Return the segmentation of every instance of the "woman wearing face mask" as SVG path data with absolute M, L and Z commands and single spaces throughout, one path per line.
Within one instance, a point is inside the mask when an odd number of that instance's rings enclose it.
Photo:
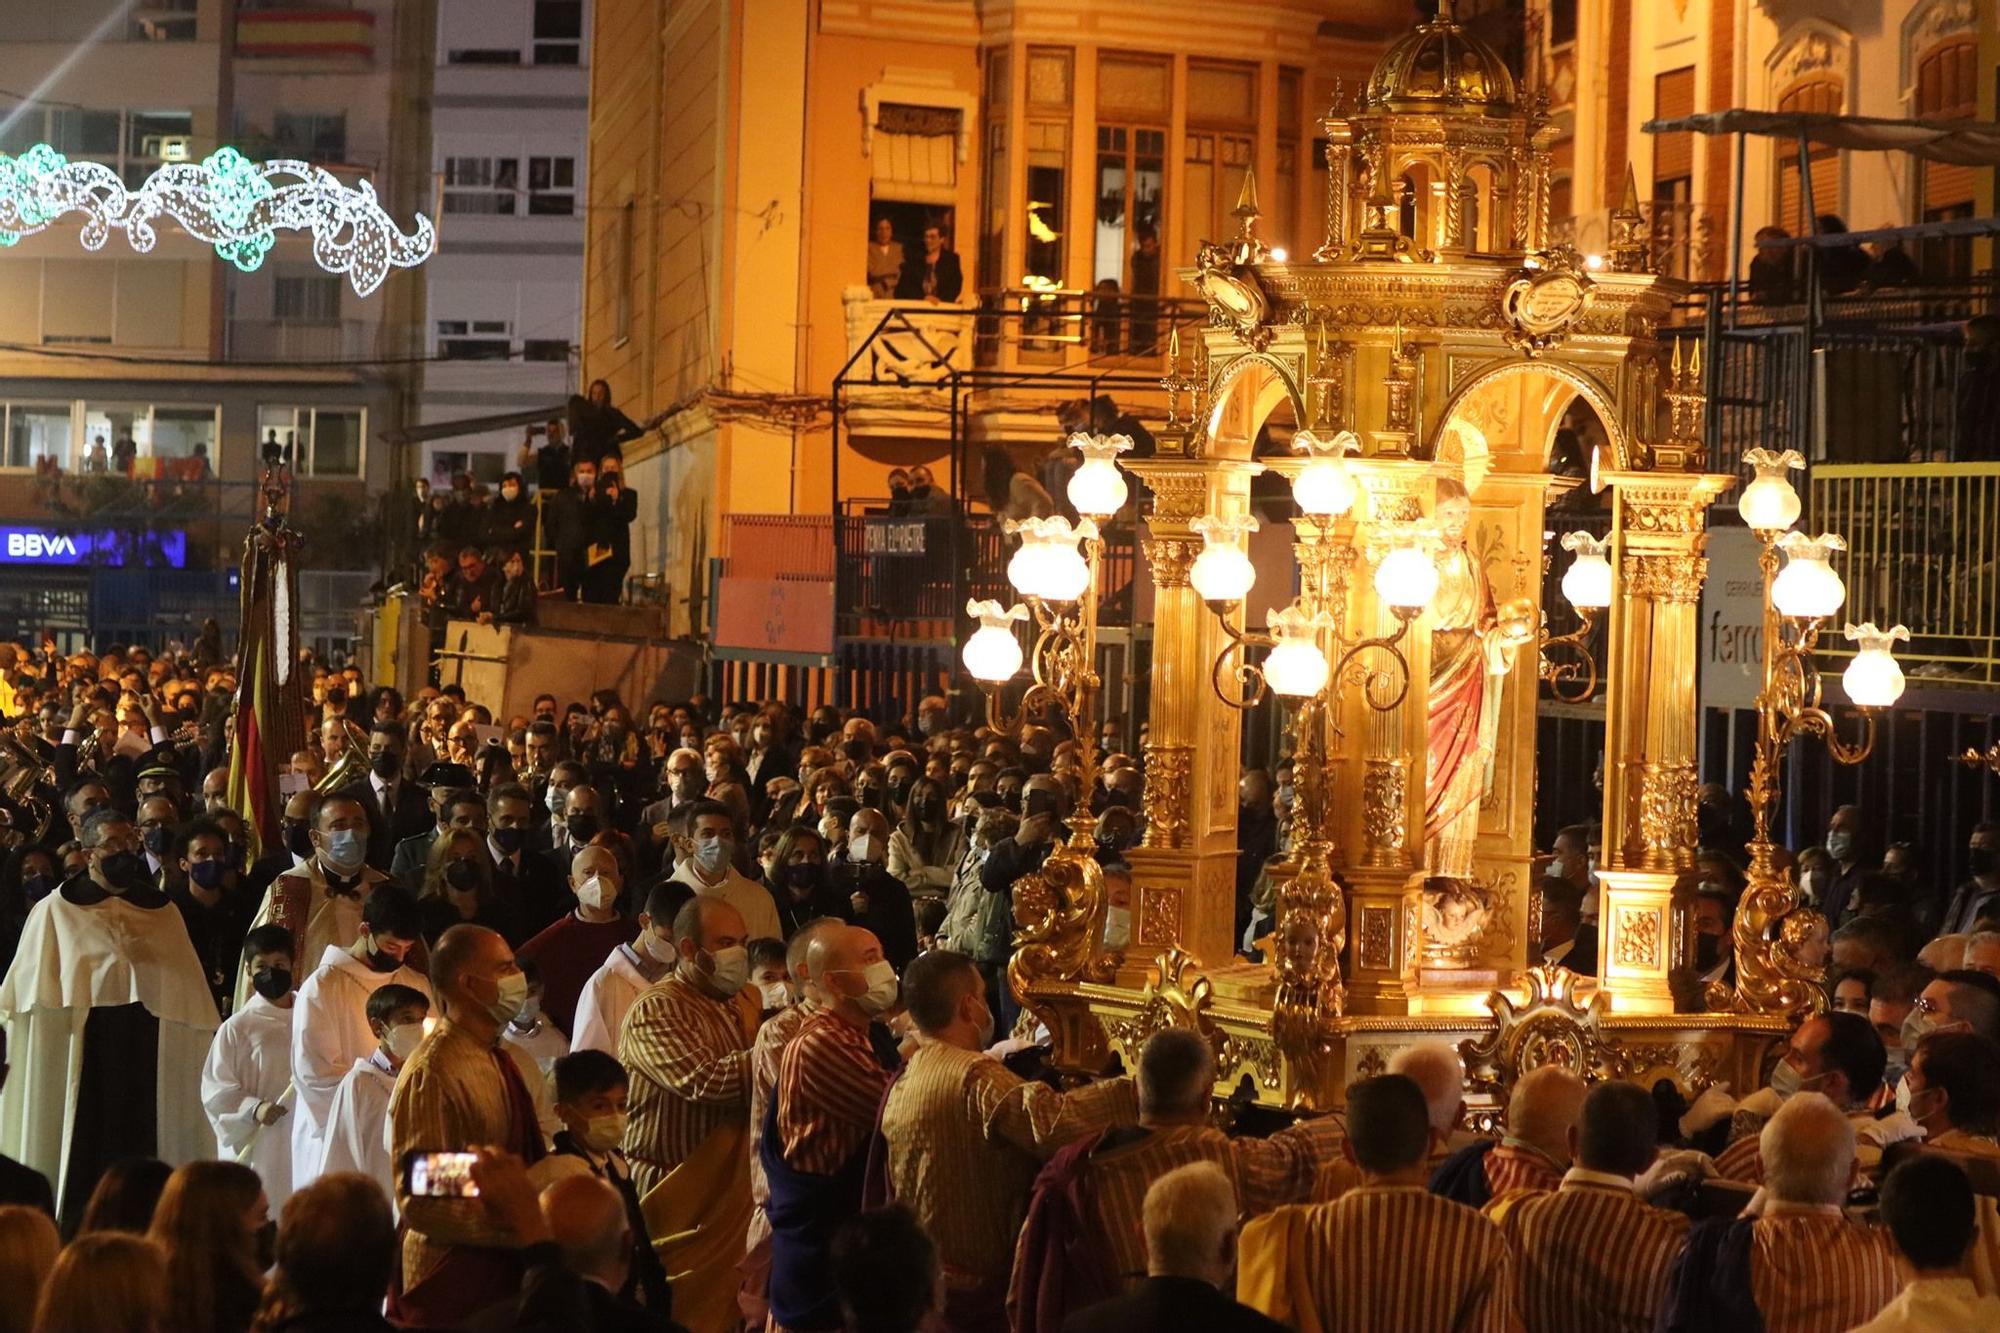
M 827 877 L 827 847 L 817 831 L 804 824 L 794 824 L 782 834 L 770 854 L 767 875 L 785 937 L 790 938 L 801 926 L 820 917 L 840 915 L 841 901 Z
M 254 1170 L 236 1162 L 198 1161 L 182 1165 L 171 1175 L 155 1210 L 147 1236 L 165 1252 L 171 1312 L 163 1327 L 195 1333 L 234 1333 L 249 1327 L 262 1293 L 264 1270 L 272 1264 L 275 1230 L 262 1184 Z
M 511 471 L 501 478 L 498 496 L 487 508 L 483 544 L 517 549 L 526 548 L 534 539 L 534 504 L 528 496 L 520 473 Z
M 950 889 L 956 867 L 962 859 L 964 844 L 961 826 L 947 818 L 947 795 L 941 785 L 926 778 L 917 780 L 908 790 L 903 817 L 890 834 L 887 850 L 888 872 L 904 882 L 914 897 L 942 897 Z
M 496 594 L 491 619 L 494 623 L 513 625 L 533 625 L 536 620 L 538 593 L 531 578 L 526 557 L 521 549 L 509 548 L 502 562 L 503 582 Z
M 511 939 L 518 933 L 518 924 L 494 895 L 491 863 L 478 833 L 456 828 L 435 844 L 427 863 L 420 902 L 425 944 L 434 946 L 440 934 L 463 921 L 485 926 Z

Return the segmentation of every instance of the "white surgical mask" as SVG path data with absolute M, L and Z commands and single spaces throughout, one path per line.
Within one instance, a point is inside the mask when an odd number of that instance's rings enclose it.
M 851 835 L 848 845 L 848 860 L 853 863 L 867 863 L 876 859 L 873 835 L 867 832 Z
M 739 945 L 712 952 L 708 978 L 711 985 L 726 995 L 733 995 L 742 989 L 747 981 L 749 973 L 748 949 Z
M 592 1152 L 607 1153 L 620 1146 L 625 1135 L 629 1121 L 629 1113 L 620 1111 L 588 1118 L 578 1136 L 584 1146 Z
M 526 975 L 518 970 L 497 979 L 496 986 L 496 999 L 489 1008 L 490 1015 L 497 1021 L 503 1024 L 511 1022 L 522 1013 L 528 999 L 529 985 Z
M 703 875 L 711 878 L 720 875 L 729 864 L 733 848 L 732 841 L 727 838 L 716 838 L 696 844 L 693 856 L 694 865 Z
M 1107 948 L 1122 949 L 1129 945 L 1131 932 L 1131 916 L 1129 908 L 1112 906 L 1106 908 L 1106 921 L 1104 941 Z
M 643 936 L 645 952 L 656 962 L 669 966 L 675 965 L 680 958 L 673 943 L 651 930 L 646 930 Z
M 877 961 L 867 965 L 861 973 L 868 987 L 861 996 L 853 997 L 857 1006 L 870 1016 L 879 1016 L 894 1007 L 899 995 L 899 983 L 894 967 L 886 961 Z
M 366 852 L 365 840 L 355 830 L 335 830 L 327 835 L 320 857 L 326 865 L 340 874 L 348 875 L 359 869 L 365 860 Z
M 763 1008 L 768 1009 L 777 1009 L 787 1007 L 791 1002 L 791 992 L 788 983 L 782 980 L 773 980 L 758 984 Z
M 424 1037 L 424 1025 L 420 1022 L 392 1025 L 386 1031 L 384 1043 L 398 1063 L 407 1061 L 413 1054 Z
M 615 892 L 600 874 L 591 874 L 577 890 L 578 901 L 584 907 L 591 910 L 601 910 L 616 898 Z

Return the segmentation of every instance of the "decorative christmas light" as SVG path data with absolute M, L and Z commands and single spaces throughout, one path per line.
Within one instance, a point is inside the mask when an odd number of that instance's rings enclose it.
M 0 155 L 0 246 L 11 246 L 74 213 L 82 216 L 80 239 L 87 250 L 101 250 L 113 229 L 123 229 L 135 251 L 149 253 L 157 241 L 156 221 L 165 217 L 246 273 L 259 268 L 280 230 L 311 232 L 314 260 L 327 272 L 346 275 L 357 295 L 367 296 L 378 287 L 391 267 L 415 267 L 436 252 L 436 233 L 430 219 L 417 213 L 413 232 L 403 233 L 378 203 L 373 186 L 364 180 L 349 188 L 324 169 L 290 158 L 256 164 L 224 146 L 199 163 L 169 163 L 155 170 L 137 190 L 128 190 L 113 169 L 97 162 L 71 161 L 45 143 L 16 156 Z

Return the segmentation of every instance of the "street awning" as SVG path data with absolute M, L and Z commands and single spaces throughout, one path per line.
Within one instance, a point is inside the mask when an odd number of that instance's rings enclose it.
M 379 437 L 390 444 L 411 444 L 478 434 L 494 430 L 542 424 L 554 419 L 566 418 L 567 404 L 557 403 L 547 407 L 487 416 L 429 423 L 381 432 Z
M 2000 234 L 2000 217 L 1985 217 L 1934 221 L 1854 232 L 1825 233 L 1764 241 L 1759 243 L 1777 247 L 1806 246 L 1823 249 L 1884 242 L 1978 236 Z
M 1816 113 L 1785 113 L 1735 109 L 1646 122 L 1642 128 L 1647 133 L 1743 134 L 1806 140 L 1844 150 L 1906 152 L 1940 163 L 1977 167 L 2000 165 L 2000 124 L 1965 120 L 1896 119 Z

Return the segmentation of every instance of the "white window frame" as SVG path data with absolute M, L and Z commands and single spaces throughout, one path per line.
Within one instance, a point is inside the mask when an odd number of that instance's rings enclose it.
M 481 154 L 448 154 L 443 157 L 439 167 L 439 179 L 442 185 L 444 213 L 468 216 L 519 217 L 525 213 L 522 160 L 516 155 L 492 156 Z M 480 183 L 455 184 L 452 179 L 458 164 L 479 163 L 485 167 L 485 179 Z M 503 167 L 512 167 L 513 181 L 511 187 L 502 183 Z M 475 203 L 474 207 L 454 207 L 455 199 Z
M 260 455 L 267 431 L 273 427 L 266 420 L 267 415 L 290 412 L 292 420 L 290 429 L 299 445 L 296 456 L 299 477 L 343 481 L 365 481 L 367 473 L 368 408 L 361 404 L 314 404 L 260 403 L 256 410 L 256 446 Z M 321 412 L 357 416 L 359 423 L 358 439 L 360 446 L 357 472 L 321 473 L 316 468 L 317 418 Z

